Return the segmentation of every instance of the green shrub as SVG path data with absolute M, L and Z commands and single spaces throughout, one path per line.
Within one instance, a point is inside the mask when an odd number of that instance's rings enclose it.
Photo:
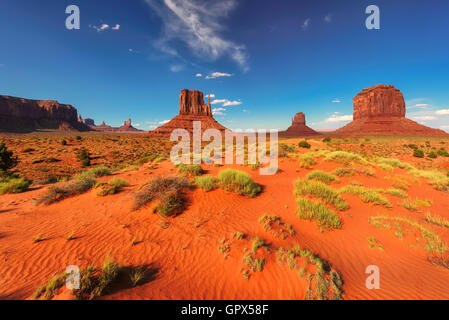
M 449 157 L 449 152 L 443 148 L 442 148 L 438 150 L 437 153 L 438 156 L 447 157 Z
M 64 138 L 61 142 L 61 146 L 62 144 L 63 146 L 67 145 L 67 142 Z
M 15 154 L 14 153 L 8 149 L 4 143 L 0 143 L 0 175 L 4 175 L 11 169 L 15 167 L 18 163 L 18 157 L 13 155 Z
M 417 158 L 424 158 L 424 154 L 423 150 L 419 149 L 415 149 L 413 153 L 413 156 Z
M 233 191 L 240 195 L 244 195 L 251 198 L 257 196 L 261 191 L 261 187 L 255 183 L 250 175 L 244 172 L 239 171 L 231 169 L 226 169 L 219 172 L 218 177 L 219 186 L 228 191 Z
M 8 177 L 1 180 L 0 181 L 0 194 L 12 194 L 21 193 L 27 191 L 31 183 L 31 182 L 26 179 L 22 178 L 10 177 Z
M 306 154 L 302 154 L 300 158 L 300 167 L 302 168 L 311 169 L 313 165 L 314 165 L 317 163 L 315 159 L 312 155 Z
M 327 184 L 328 184 L 331 182 L 335 182 L 339 183 L 339 180 L 335 177 L 327 173 L 320 170 L 316 170 L 312 172 L 308 174 L 307 174 L 306 178 L 310 180 L 315 180 L 323 182 Z
M 111 169 L 105 166 L 99 166 L 97 167 L 91 168 L 78 174 L 75 178 L 81 178 L 86 177 L 93 178 L 97 178 L 105 176 L 111 175 L 112 172 Z
M 366 161 L 361 157 L 359 155 L 344 151 L 335 151 L 328 153 L 325 157 L 326 160 L 344 163 L 348 163 L 352 161 L 354 161 L 362 163 L 366 163 Z
M 203 170 L 200 164 L 182 164 L 182 163 L 178 165 L 178 172 L 185 175 L 190 176 L 199 176 L 203 174 Z
M 431 151 L 428 155 L 429 158 L 436 159 L 438 156 L 436 152 L 435 151 Z
M 299 147 L 301 148 L 310 149 L 311 147 L 311 145 L 305 140 L 301 141 L 298 144 Z
M 96 194 L 99 196 L 105 196 L 115 194 L 119 192 L 123 187 L 125 187 L 130 186 L 128 182 L 122 179 L 118 178 L 114 178 L 105 183 L 98 183 L 96 184 L 96 188 L 101 188 L 101 190 Z
M 339 216 L 329 209 L 323 204 L 319 202 L 311 201 L 303 197 L 298 197 L 296 201 L 298 205 L 298 215 L 301 219 L 312 220 L 317 220 L 320 228 L 324 228 L 328 230 L 335 229 L 340 229 L 342 224 Z
M 355 173 L 353 169 L 351 168 L 337 168 L 333 173 L 338 176 L 341 177 L 350 177 L 354 176 Z
M 341 198 L 338 191 L 323 183 L 318 181 L 308 180 L 302 180 L 300 179 L 295 182 L 295 188 L 294 192 L 296 196 L 306 196 L 306 195 L 319 198 L 324 200 L 328 203 L 333 205 L 339 210 L 344 210 L 349 208 L 348 204 Z
M 213 177 L 209 175 L 206 176 L 200 177 L 196 177 L 195 180 L 195 184 L 206 191 L 210 191 L 216 188 L 216 184 Z
M 331 142 L 331 137 L 325 137 L 322 141 L 326 143 Z
M 77 154 L 77 159 L 81 162 L 82 166 L 82 167 L 86 167 L 90 166 L 91 162 L 90 154 L 84 147 L 80 149 Z

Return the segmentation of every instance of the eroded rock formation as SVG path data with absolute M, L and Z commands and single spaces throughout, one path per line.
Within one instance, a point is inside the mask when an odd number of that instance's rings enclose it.
M 142 130 L 136 129 L 136 128 L 132 126 L 132 122 L 131 119 L 126 120 L 123 125 L 119 127 L 114 127 L 107 125 L 104 121 L 98 126 L 92 126 L 92 127 L 95 131 L 106 132 L 142 132 Z
M 335 134 L 342 135 L 356 136 L 379 135 L 425 136 L 447 136 L 448 134 L 442 130 L 430 128 L 405 118 L 406 110 L 405 100 L 401 92 L 392 85 L 376 85 L 376 86 L 365 89 L 353 99 L 354 109 L 353 121 L 344 127 L 337 130 Z
M 210 103 L 210 97 L 208 97 L 208 104 L 204 104 L 204 96 L 202 92 L 194 90 L 190 91 L 191 90 L 183 89 L 180 95 L 179 113 L 180 114 L 167 123 L 151 132 L 148 135 L 152 137 L 169 137 L 174 129 L 184 129 L 191 133 L 193 132 L 193 121 L 201 121 L 201 131 L 213 128 L 224 132 L 226 128 L 217 122 L 212 115 Z
M 300 112 L 295 115 L 295 116 L 292 121 L 292 126 L 291 126 L 285 131 L 279 132 L 279 136 L 288 137 L 295 137 L 308 136 L 319 135 L 319 133 L 315 131 L 307 126 L 306 127 L 306 122 L 304 113 Z
M 7 96 L 0 96 L 0 131 L 9 132 L 30 132 L 38 130 L 64 130 L 87 131 L 91 129 L 86 125 L 78 121 L 77 109 L 70 105 L 62 104 L 53 100 L 36 100 Z

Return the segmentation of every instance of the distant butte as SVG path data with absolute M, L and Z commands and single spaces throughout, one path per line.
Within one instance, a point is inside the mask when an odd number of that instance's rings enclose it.
M 407 136 L 448 136 L 448 134 L 442 130 L 430 128 L 405 118 L 406 110 L 405 100 L 402 93 L 392 85 L 379 85 L 366 88 L 353 99 L 354 108 L 353 121 L 344 127 L 337 130 L 335 134 L 340 135 L 355 136 L 383 135 L 388 136 L 394 135 Z
M 304 113 L 300 112 L 298 113 L 297 113 L 293 119 L 292 124 L 286 131 L 283 131 L 279 132 L 279 136 L 284 137 L 295 137 L 312 136 L 319 135 L 319 133 L 315 131 L 307 126 L 306 127 L 306 122 Z
M 210 97 L 208 97 L 208 104 L 204 104 L 204 96 L 202 92 L 195 90 L 191 90 L 183 89 L 180 95 L 179 114 L 167 123 L 148 133 L 149 136 L 154 137 L 169 137 L 174 129 L 184 129 L 191 133 L 193 132 L 193 121 L 201 121 L 201 131 L 209 129 L 217 129 L 221 131 L 228 130 L 213 118 L 210 102 Z

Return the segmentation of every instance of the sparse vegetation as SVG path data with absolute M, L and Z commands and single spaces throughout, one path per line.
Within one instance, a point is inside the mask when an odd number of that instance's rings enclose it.
M 257 196 L 261 191 L 261 187 L 255 183 L 250 175 L 244 172 L 230 169 L 226 169 L 219 172 L 218 177 L 218 184 L 224 189 L 228 191 L 233 191 L 240 195 L 243 195 L 251 198 Z
M 348 204 L 341 198 L 338 191 L 323 183 L 318 181 L 298 179 L 295 183 L 295 188 L 294 192 L 296 196 L 309 196 L 319 198 L 334 206 L 339 210 L 344 210 L 349 208 Z
M 216 188 L 216 182 L 214 178 L 212 176 L 208 175 L 207 176 L 197 177 L 194 179 L 196 185 L 206 191 L 210 191 Z
M 298 144 L 298 145 L 300 148 L 309 149 L 311 148 L 311 145 L 305 140 L 301 141 Z
M 342 224 L 340 217 L 331 210 L 326 207 L 325 205 L 320 202 L 309 200 L 303 197 L 297 197 L 298 211 L 298 215 L 301 219 L 310 220 L 317 220 L 319 227 L 326 230 L 339 229 L 341 228 Z
M 31 182 L 27 180 L 27 179 L 10 176 L 11 177 L 0 178 L 0 195 L 3 194 L 10 194 L 21 193 L 26 192 L 31 184 Z
M 4 142 L 0 142 L 0 177 L 6 175 L 7 175 L 8 171 L 18 165 L 18 157 L 14 155 L 14 153 L 7 148 Z
M 83 147 L 83 148 L 80 149 L 77 154 L 77 158 L 81 163 L 82 167 L 89 167 L 91 164 L 91 156 L 87 149 Z
M 148 182 L 135 196 L 133 209 L 137 210 L 143 207 L 150 202 L 158 199 L 159 203 L 155 208 L 155 211 L 165 216 L 170 216 L 179 213 L 183 208 L 186 200 L 183 189 L 191 188 L 187 179 L 182 177 L 156 177 Z
M 329 184 L 330 182 L 334 182 L 339 183 L 339 180 L 335 177 L 331 175 L 330 174 L 320 170 L 316 170 L 314 171 L 309 173 L 306 177 L 307 179 L 312 180 L 320 181 L 324 183 Z
M 203 170 L 201 166 L 198 164 L 182 164 L 182 163 L 178 165 L 178 172 L 187 176 L 199 176 L 203 174 Z
M 338 192 L 342 193 L 350 193 L 356 195 L 358 195 L 363 202 L 368 203 L 373 203 L 377 205 L 381 205 L 391 209 L 391 205 L 387 198 L 381 195 L 378 191 L 361 186 L 348 185 L 344 187 Z

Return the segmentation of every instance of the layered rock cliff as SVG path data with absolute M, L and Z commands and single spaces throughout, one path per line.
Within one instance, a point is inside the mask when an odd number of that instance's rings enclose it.
M 83 123 L 78 122 L 78 116 L 76 108 L 70 105 L 62 104 L 53 100 L 34 100 L 8 96 L 0 96 L 0 131 L 7 132 L 31 132 L 37 130 L 66 130 L 87 131 L 91 129 Z

